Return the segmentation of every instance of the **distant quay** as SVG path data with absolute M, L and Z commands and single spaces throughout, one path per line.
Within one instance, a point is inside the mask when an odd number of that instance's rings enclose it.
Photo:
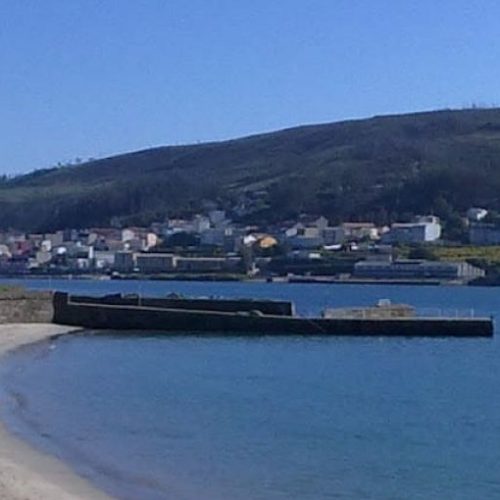
M 486 278 L 471 281 L 426 279 L 387 279 L 343 277 L 316 275 L 264 276 L 250 277 L 244 274 L 209 273 L 205 274 L 121 274 L 75 273 L 49 274 L 33 274 L 6 274 L 0 275 L 0 279 L 9 280 L 27 280 L 32 279 L 49 280 L 100 280 L 163 281 L 220 282 L 241 282 L 307 284 L 317 284 L 326 285 L 330 284 L 343 285 L 404 285 L 427 286 L 478 286 L 489 287 L 500 286 L 500 279 Z

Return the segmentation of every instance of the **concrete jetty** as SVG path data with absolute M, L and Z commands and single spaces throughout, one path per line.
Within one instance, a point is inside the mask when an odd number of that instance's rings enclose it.
M 383 316 L 357 317 L 326 317 L 308 318 L 294 315 L 292 303 L 279 303 L 277 309 L 282 313 L 264 313 L 258 306 L 259 302 L 266 303 L 269 310 L 273 308 L 273 301 L 246 301 L 231 300 L 226 303 L 222 300 L 210 300 L 193 308 L 197 299 L 179 299 L 174 308 L 168 299 L 136 299 L 134 303 L 125 297 L 100 298 L 73 297 L 65 293 L 55 292 L 54 297 L 54 323 L 97 329 L 148 331 L 158 331 L 176 334 L 266 335 L 290 335 L 369 336 L 418 337 L 492 337 L 494 330 L 493 318 L 484 317 L 480 318 Z

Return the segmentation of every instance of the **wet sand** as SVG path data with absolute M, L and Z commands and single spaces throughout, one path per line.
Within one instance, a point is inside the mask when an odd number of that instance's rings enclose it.
M 38 451 L 8 432 L 0 421 L 0 500 L 25 500 L 88 499 L 97 500 L 110 498 L 75 473 L 62 462 L 55 458 Z M 76 329 L 72 327 L 67 327 L 50 324 L 10 324 L 0 326 L 0 357 L 9 351 L 23 345 L 47 339 L 52 336 L 68 333 Z

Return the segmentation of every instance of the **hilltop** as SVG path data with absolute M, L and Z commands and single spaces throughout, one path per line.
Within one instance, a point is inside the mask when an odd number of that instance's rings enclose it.
M 143 224 L 162 219 L 167 215 L 181 215 L 198 211 L 211 202 L 232 211 L 236 206 L 238 216 L 249 222 L 270 222 L 293 217 L 302 212 L 325 215 L 333 221 L 369 219 L 381 223 L 408 218 L 417 213 L 436 213 L 451 225 L 458 215 L 471 206 L 477 205 L 496 210 L 500 210 L 500 109 L 469 109 L 454 111 L 450 110 L 378 117 L 368 119 L 300 127 L 228 141 L 195 145 L 163 147 L 125 154 L 72 166 L 40 170 L 1 182 L 0 187 L 1 227 L 37 231 L 45 231 L 67 227 L 84 227 L 117 223 Z

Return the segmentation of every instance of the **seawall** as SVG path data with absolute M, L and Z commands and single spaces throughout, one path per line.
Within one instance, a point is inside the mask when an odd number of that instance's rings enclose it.
M 291 316 L 295 313 L 293 303 L 289 301 L 251 299 L 230 299 L 226 298 L 222 299 L 198 298 L 170 297 L 159 298 L 149 297 L 141 297 L 137 295 L 129 295 L 116 294 L 100 297 L 71 295 L 71 301 L 75 303 L 102 305 L 127 306 L 134 306 L 169 309 L 179 309 L 197 311 L 209 310 L 223 312 L 258 311 L 264 314 L 283 316 Z
M 295 316 L 262 315 L 253 311 L 247 312 L 224 312 L 157 308 L 140 305 L 130 306 L 75 302 L 66 293 L 55 293 L 54 298 L 54 319 L 56 323 L 95 329 L 158 331 L 180 334 L 207 333 L 229 335 L 284 335 L 294 334 L 303 335 L 435 337 L 489 337 L 493 335 L 493 321 L 489 318 L 389 318 L 382 319 L 336 318 L 303 318 Z

